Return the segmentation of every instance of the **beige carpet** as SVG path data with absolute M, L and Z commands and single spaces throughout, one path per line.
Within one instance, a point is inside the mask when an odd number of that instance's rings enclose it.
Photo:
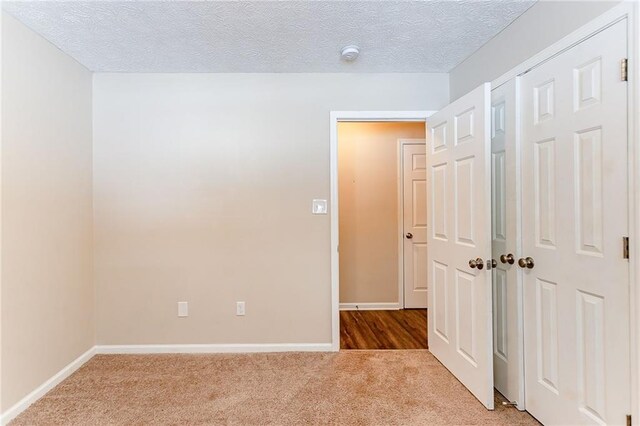
M 144 425 L 151 424 L 194 425 L 214 424 L 219 425 L 429 425 L 446 424 L 465 425 L 488 424 L 497 425 L 538 424 L 532 417 L 513 408 L 506 408 L 497 403 L 495 411 L 488 411 L 427 351 L 344 351 L 337 353 L 288 353 L 232 355 L 103 355 L 97 356 L 13 421 L 10 425 Z

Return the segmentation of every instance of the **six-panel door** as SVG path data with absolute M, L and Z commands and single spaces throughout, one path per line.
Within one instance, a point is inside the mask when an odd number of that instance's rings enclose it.
M 629 263 L 623 258 L 622 239 L 628 234 L 627 115 L 627 83 L 620 79 L 620 60 L 626 56 L 626 21 L 621 21 L 532 70 L 522 77 L 522 212 L 523 256 L 533 258 L 533 268 L 524 268 L 525 311 L 526 409 L 545 424 L 623 424 L 630 408 L 629 357 Z
M 490 127 L 489 119 L 490 95 L 489 84 L 485 84 L 447 106 L 427 120 L 428 133 L 427 152 L 427 209 L 429 346 L 431 352 L 488 408 L 493 409 L 493 357 L 491 275 L 486 263 L 491 258 Z
M 427 308 L 427 236 L 426 165 L 425 142 L 414 144 L 402 144 L 403 209 L 403 222 L 404 242 L 403 246 L 404 276 L 404 308 Z

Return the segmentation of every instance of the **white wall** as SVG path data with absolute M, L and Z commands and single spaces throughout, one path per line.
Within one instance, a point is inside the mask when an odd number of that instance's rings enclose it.
M 398 271 L 399 261 L 398 240 L 403 238 L 399 232 L 398 201 L 398 139 L 424 139 L 426 134 L 425 122 L 340 122 L 338 128 L 339 235 L 340 291 L 339 303 L 398 303 Z
M 450 76 L 450 85 L 451 101 L 456 99 L 485 82 L 490 82 L 529 58 L 621 2 L 617 1 L 541 1 L 536 3 L 509 26 L 451 71 Z
M 91 173 L 92 151 L 92 77 L 91 73 L 13 18 L 2 13 L 2 128 L 1 185 L 2 272 L 1 353 L 2 412 L 6 410 L 95 344 L 94 302 L 95 295 L 92 279 L 92 178 Z
M 95 278 L 98 294 L 98 343 L 103 344 L 253 343 L 328 343 L 331 339 L 330 272 L 330 217 L 311 215 L 312 198 L 330 198 L 329 157 L 329 111 L 334 110 L 437 110 L 448 102 L 448 75 L 417 74 L 95 74 L 94 79 L 94 144 Z M 176 301 L 189 301 L 190 317 L 176 318 Z M 235 301 L 246 301 L 247 316 L 235 317 Z

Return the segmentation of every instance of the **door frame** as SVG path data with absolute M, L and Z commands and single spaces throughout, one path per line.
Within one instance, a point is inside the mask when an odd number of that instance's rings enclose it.
M 408 138 L 401 138 L 397 140 L 398 148 L 397 168 L 398 170 L 398 297 L 400 310 L 405 308 L 405 285 L 404 262 L 405 258 L 404 247 L 404 174 L 403 147 L 406 145 L 426 145 L 426 139 Z
M 339 239 L 338 181 L 338 122 L 424 122 L 426 127 L 426 119 L 437 111 L 330 111 L 330 220 L 331 224 L 330 247 L 331 269 L 331 339 L 332 351 L 340 351 L 339 292 L 339 255 L 338 251 Z M 403 300 L 398 302 L 403 303 Z
M 521 76 L 529 70 L 545 62 L 618 22 L 627 19 L 628 63 L 628 154 L 628 181 L 630 256 L 629 260 L 630 314 L 631 404 L 632 425 L 640 425 L 640 184 L 640 126 L 640 118 L 636 118 L 636 113 L 640 111 L 640 68 L 637 63 L 640 59 L 640 3 L 625 0 L 576 30 L 513 68 L 491 82 L 492 90 L 512 79 Z

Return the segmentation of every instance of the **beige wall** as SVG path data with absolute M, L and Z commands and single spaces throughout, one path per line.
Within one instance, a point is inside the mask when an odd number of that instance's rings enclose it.
M 103 344 L 257 343 L 328 343 L 331 338 L 330 273 L 330 217 L 311 215 L 312 198 L 329 198 L 329 111 L 334 110 L 437 110 L 448 102 L 448 75 L 416 74 L 98 74 L 94 75 L 94 155 L 95 277 L 98 294 L 98 343 Z M 177 301 L 189 301 L 189 318 L 177 318 Z M 246 301 L 246 317 L 235 317 L 235 301 Z
M 490 82 L 529 58 L 595 18 L 621 2 L 617 0 L 603 1 L 555 1 L 543 0 L 536 3 L 509 26 L 451 71 L 450 76 L 450 83 L 451 101 L 456 99 L 475 88 L 484 82 Z
M 92 283 L 92 132 L 91 73 L 17 21 L 2 13 L 2 153 L 1 157 L 2 297 L 1 325 L 2 329 L 1 355 L 2 407 L 3 412 L 94 345 L 95 339 L 94 306 L 94 287 Z
M 398 303 L 398 224 L 398 138 L 425 139 L 425 123 L 360 123 L 354 122 L 338 124 L 339 191 L 340 291 L 340 303 Z

